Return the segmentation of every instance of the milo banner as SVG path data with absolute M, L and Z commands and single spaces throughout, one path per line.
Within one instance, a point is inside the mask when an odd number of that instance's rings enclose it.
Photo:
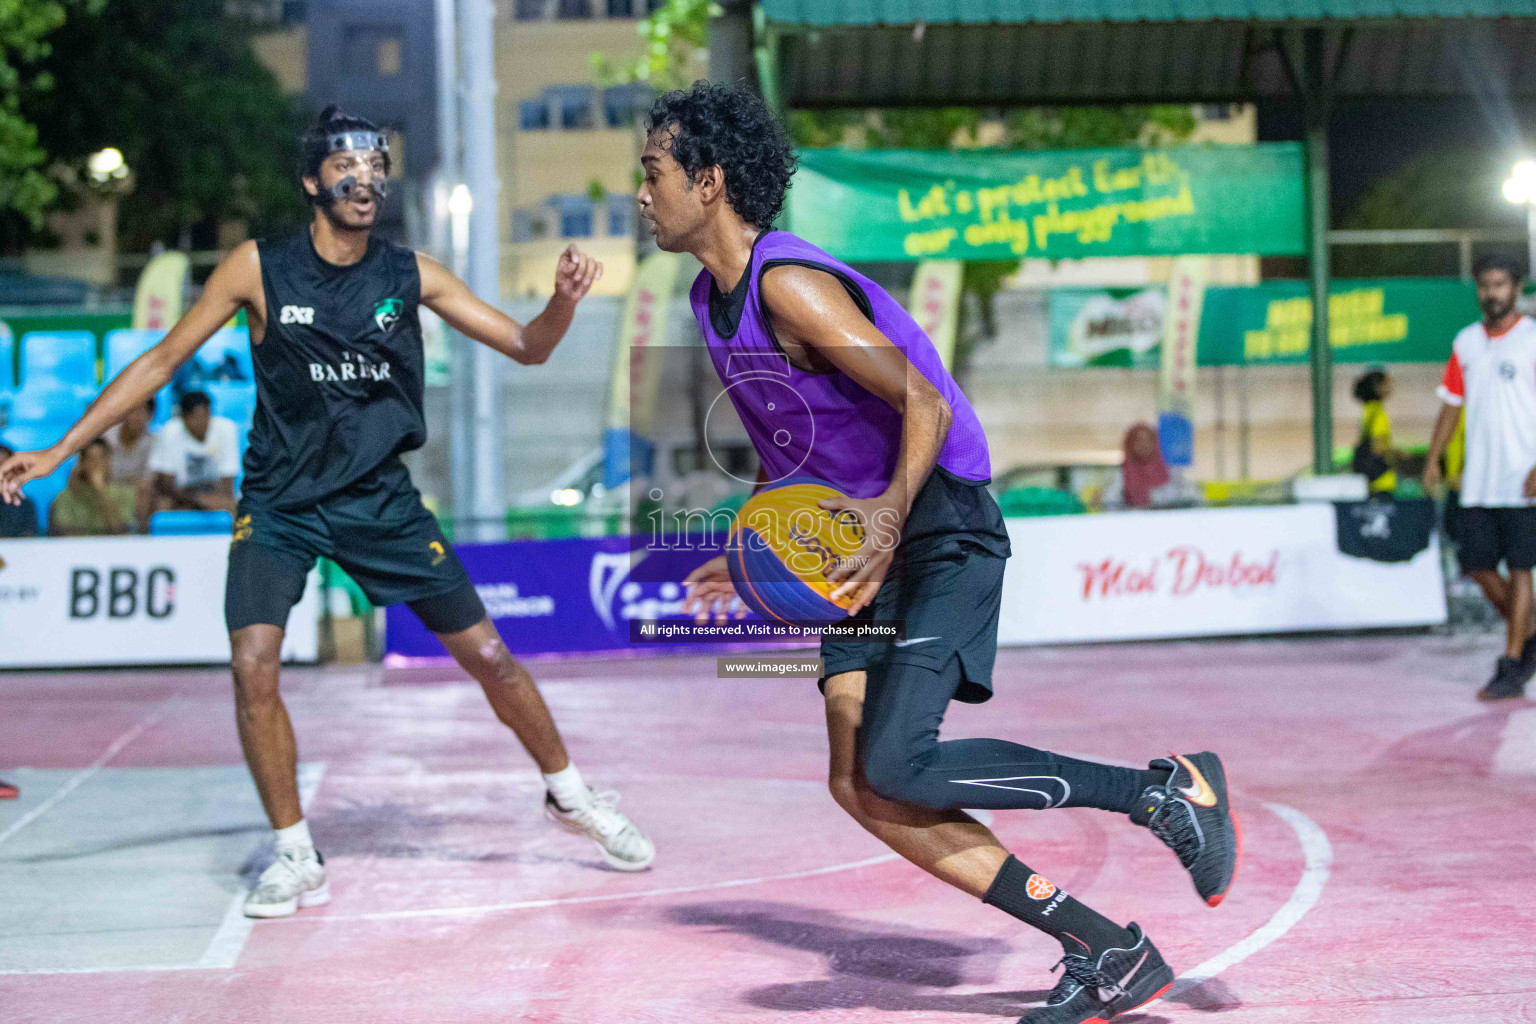
M 1241 253 L 1292 255 L 1304 253 L 1303 153 L 1300 144 L 1288 142 L 1241 146 L 1064 150 L 1038 152 L 803 149 L 788 203 L 788 228 L 844 260 L 901 261 L 928 258 L 990 260 Z
M 1474 286 L 1455 279 L 1334 280 L 1330 300 L 1330 332 L 1336 363 L 1443 362 L 1456 332 L 1479 317 Z M 1160 368 L 1167 297 L 1164 286 L 1138 290 L 1062 288 L 1051 291 L 1049 307 L 1049 364 L 1060 367 L 1110 366 Z M 1274 281 L 1254 286 L 1207 286 L 1197 330 L 1199 365 L 1263 365 L 1306 362 L 1310 342 L 1311 304 L 1305 281 Z

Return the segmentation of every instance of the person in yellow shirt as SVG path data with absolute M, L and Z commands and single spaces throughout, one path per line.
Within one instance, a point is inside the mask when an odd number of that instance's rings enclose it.
M 1353 386 L 1354 396 L 1363 404 L 1361 436 L 1352 459 L 1352 470 L 1367 477 L 1371 494 L 1392 494 L 1398 485 L 1395 469 L 1400 454 L 1392 448 L 1390 423 L 1384 404 L 1392 389 L 1392 380 L 1383 368 L 1372 368 L 1358 378 Z

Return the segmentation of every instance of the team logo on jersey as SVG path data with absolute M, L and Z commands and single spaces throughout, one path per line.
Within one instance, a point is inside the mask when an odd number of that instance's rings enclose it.
M 434 568 L 445 561 L 447 556 L 442 543 L 438 541 L 431 541 L 427 545 L 433 556 L 430 564 Z
M 295 324 L 312 325 L 314 320 L 314 307 L 305 306 L 285 305 L 281 307 L 279 321 L 283 324 Z
M 250 515 L 244 515 L 235 520 L 232 537 L 232 545 L 247 540 L 252 536 L 253 530 Z
M 403 301 L 397 298 L 388 298 L 379 302 L 374 309 L 374 319 L 380 330 L 387 334 L 399 320 L 403 311 Z
M 1504 361 L 1499 365 L 1499 374 L 1502 379 L 1507 380 L 1513 380 L 1517 375 L 1517 368 L 1512 362 Z

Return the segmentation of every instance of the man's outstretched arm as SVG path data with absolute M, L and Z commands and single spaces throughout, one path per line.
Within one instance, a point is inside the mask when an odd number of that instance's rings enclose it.
M 43 451 L 17 453 L 0 466 L 0 500 L 18 505 L 21 485 L 50 473 L 166 385 L 179 367 L 261 289 L 259 257 L 255 242 L 246 242 L 237 247 L 214 271 L 197 302 L 187 311 L 162 341 L 135 360 L 111 381 L 74 426 L 54 445 Z
M 465 283 L 431 257 L 418 253 L 418 264 L 421 280 L 421 302 L 457 331 L 525 365 L 536 365 L 546 361 L 569 327 L 576 305 L 602 275 L 602 264 L 570 245 L 561 256 L 556 271 L 555 290 L 544 311 L 526 325 L 522 325 L 475 295 Z

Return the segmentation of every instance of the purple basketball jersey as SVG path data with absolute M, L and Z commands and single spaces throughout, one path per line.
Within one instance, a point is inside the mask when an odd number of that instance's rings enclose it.
M 771 330 L 759 294 L 760 275 L 777 264 L 813 265 L 838 277 L 875 326 L 944 397 L 954 416 L 936 465 L 962 478 L 983 483 L 991 476 L 986 438 L 970 403 L 942 364 L 935 347 L 911 316 L 877 284 L 813 245 L 789 233 L 771 230 L 758 239 L 742 282 L 731 296 L 716 296 L 717 314 L 728 321 L 740 312 L 734 331 L 711 316 L 710 299 L 716 283 L 705 269 L 691 288 L 690 299 L 713 363 L 771 481 L 799 476 L 823 479 L 851 497 L 865 498 L 879 495 L 889 486 L 897 465 L 902 432 L 901 414 L 842 372 L 816 373 L 801 369 L 784 354 Z

